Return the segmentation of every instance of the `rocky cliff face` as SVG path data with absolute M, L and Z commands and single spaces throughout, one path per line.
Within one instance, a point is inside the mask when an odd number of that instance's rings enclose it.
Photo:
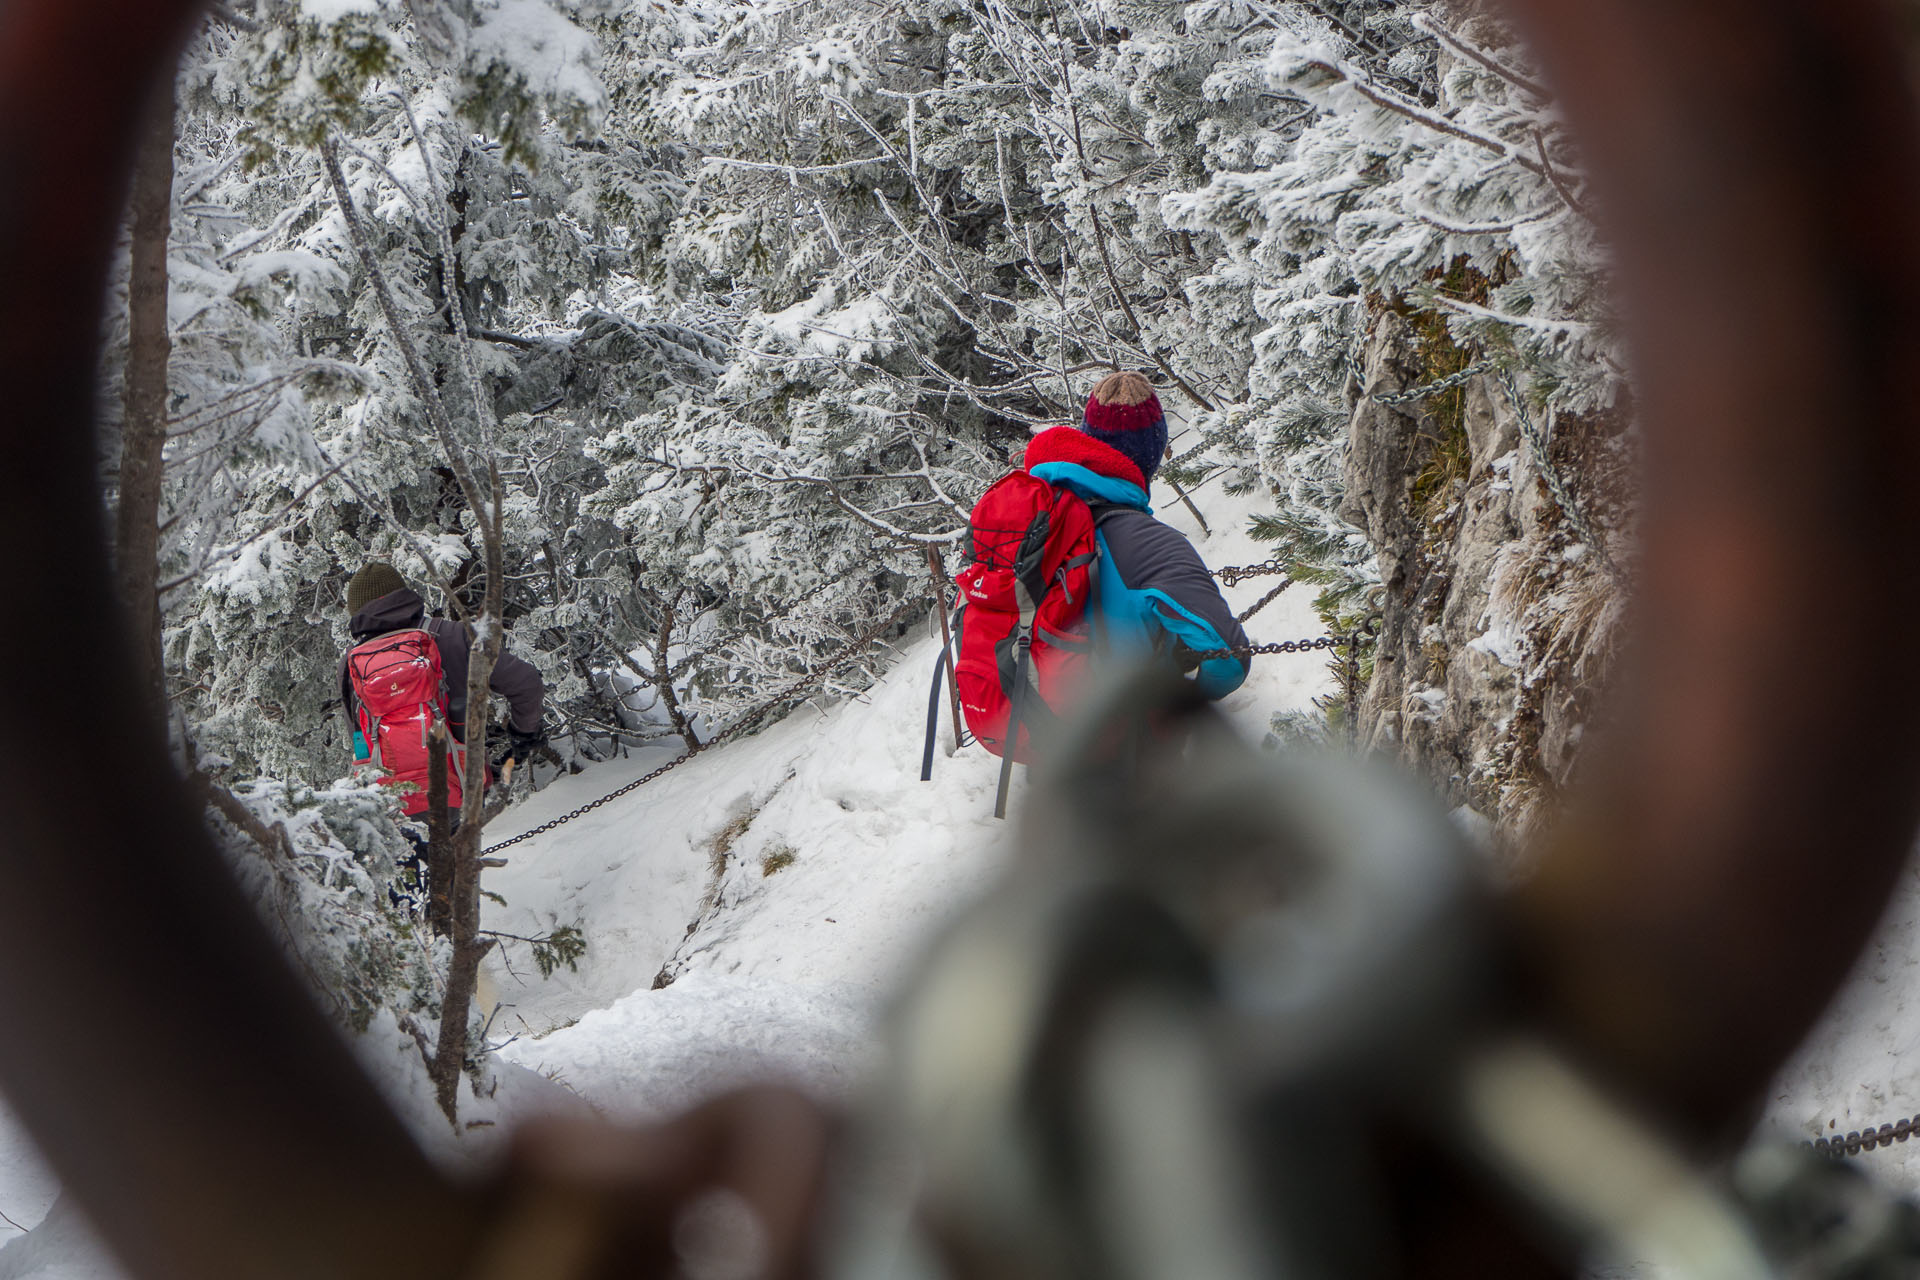
M 1602 676 L 1622 593 L 1604 547 L 1625 545 L 1613 530 L 1625 505 L 1627 450 L 1616 424 L 1600 420 L 1547 420 L 1529 405 L 1524 422 L 1497 373 L 1472 377 L 1459 388 L 1397 405 L 1374 399 L 1431 383 L 1433 341 L 1397 312 L 1381 310 L 1367 342 L 1359 401 L 1350 424 L 1343 517 L 1366 531 L 1379 556 L 1381 633 L 1354 725 L 1363 747 L 1396 756 L 1432 779 L 1452 805 L 1469 805 L 1511 835 L 1524 831 L 1569 778 Z M 1544 460 L 1525 437 L 1531 421 L 1548 444 Z

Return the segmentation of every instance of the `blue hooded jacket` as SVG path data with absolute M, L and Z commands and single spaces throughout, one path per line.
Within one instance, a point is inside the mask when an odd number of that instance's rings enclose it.
M 1151 516 L 1148 495 L 1138 467 L 1118 451 L 1071 427 L 1058 427 L 1037 435 L 1026 450 L 1026 469 L 1037 478 L 1075 493 L 1096 509 L 1100 555 L 1095 602 L 1096 631 L 1114 651 L 1144 655 L 1170 653 L 1176 642 L 1195 653 L 1244 646 L 1248 639 L 1199 556 L 1184 536 Z M 1219 699 L 1240 686 L 1251 667 L 1248 656 L 1227 656 L 1202 661 L 1194 677 L 1198 689 L 1209 698 Z

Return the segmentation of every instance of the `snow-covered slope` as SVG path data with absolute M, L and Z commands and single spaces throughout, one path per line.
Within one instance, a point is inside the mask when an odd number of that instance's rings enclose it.
M 0 1108 L 0 1245 L 29 1229 L 45 1217 L 58 1195 L 58 1184 L 12 1116 Z

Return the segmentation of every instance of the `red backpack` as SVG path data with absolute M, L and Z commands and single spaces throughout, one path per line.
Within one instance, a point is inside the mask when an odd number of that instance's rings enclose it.
M 971 735 L 1003 760 L 995 814 L 1003 817 L 1013 761 L 1030 761 L 1034 728 L 1045 738 L 1058 708 L 1070 699 L 1085 671 L 1092 645 L 1087 615 L 1098 554 L 1093 514 L 1083 498 L 1018 470 L 991 485 L 972 509 L 969 534 L 971 563 L 955 576 L 960 595 L 958 652 L 953 661 L 960 703 Z M 932 725 L 922 777 L 930 777 Z
M 358 704 L 356 722 L 376 765 L 385 771 L 382 784 L 414 783 L 419 788 L 402 798 L 403 812 L 411 816 L 426 810 L 431 728 L 435 721 L 447 720 L 448 704 L 440 652 L 434 638 L 423 628 L 388 633 L 363 642 L 348 652 L 347 665 L 352 691 Z M 448 805 L 453 811 L 462 805 L 461 751 L 448 739 Z

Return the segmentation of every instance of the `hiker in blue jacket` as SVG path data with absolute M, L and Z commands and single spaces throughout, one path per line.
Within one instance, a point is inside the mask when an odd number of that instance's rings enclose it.
M 1193 667 L 1192 655 L 1249 645 L 1248 639 L 1197 552 L 1184 536 L 1151 515 L 1147 489 L 1166 452 L 1168 433 L 1164 414 L 1148 379 L 1137 373 L 1114 373 L 1095 385 L 1079 429 L 1059 426 L 1040 433 L 1028 445 L 1023 466 L 1031 475 L 1083 497 L 1095 511 L 1101 552 L 1095 601 L 1097 631 L 1116 652 L 1165 655 L 1185 668 Z M 1233 655 L 1199 660 L 1193 679 L 1208 698 L 1222 698 L 1243 683 L 1251 664 L 1248 655 Z

